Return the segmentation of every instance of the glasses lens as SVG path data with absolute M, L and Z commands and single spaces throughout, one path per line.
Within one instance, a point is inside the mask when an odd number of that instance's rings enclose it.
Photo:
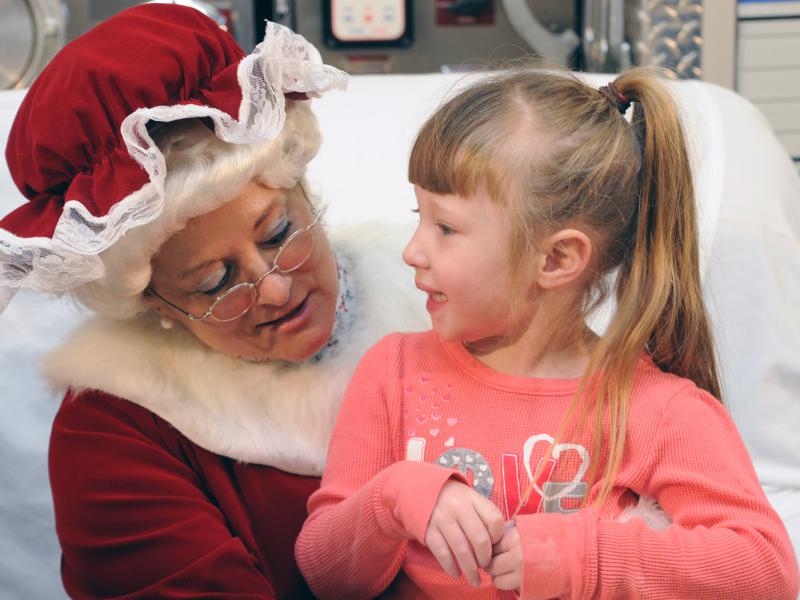
M 275 258 L 275 263 L 281 272 L 288 272 L 297 269 L 306 261 L 313 251 L 315 246 L 315 237 L 313 231 L 309 229 L 298 230 L 290 239 L 288 239 Z
M 253 304 L 256 297 L 256 291 L 252 285 L 244 284 L 240 284 L 218 299 L 211 308 L 211 316 L 218 321 L 230 321 L 239 317 L 248 311 Z

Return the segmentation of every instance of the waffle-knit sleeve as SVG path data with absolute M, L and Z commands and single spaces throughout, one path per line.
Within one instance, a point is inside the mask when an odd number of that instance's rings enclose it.
M 746 449 L 728 413 L 716 399 L 690 385 L 671 399 L 660 419 L 635 424 L 648 429 L 652 440 L 651 454 L 642 458 L 639 495 L 655 498 L 673 521 L 665 530 L 650 529 L 640 518 L 627 521 L 600 519 L 596 511 L 589 509 L 567 515 L 541 514 L 517 517 L 525 557 L 521 598 L 605 598 L 644 597 L 657 599 L 704 598 L 740 598 L 772 600 L 796 600 L 798 593 L 798 564 L 781 520 L 769 504 L 759 484 Z
M 430 516 L 442 486 L 450 478 L 463 479 L 457 472 L 430 464 L 397 460 L 391 424 L 395 412 L 400 410 L 398 395 L 391 392 L 397 380 L 395 373 L 397 362 L 394 340 L 397 336 L 389 336 L 368 351 L 356 370 L 343 402 L 329 448 L 328 460 L 321 487 L 309 500 L 309 516 L 297 541 L 295 552 L 298 564 L 313 592 L 320 598 L 373 598 L 386 589 L 401 568 L 409 539 L 423 542 Z

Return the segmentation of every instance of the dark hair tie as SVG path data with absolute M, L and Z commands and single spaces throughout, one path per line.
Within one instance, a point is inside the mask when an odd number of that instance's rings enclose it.
M 606 85 L 599 88 L 599 92 L 610 102 L 615 106 L 620 113 L 624 115 L 630 106 L 631 102 L 628 97 L 619 91 L 613 82 L 611 82 Z

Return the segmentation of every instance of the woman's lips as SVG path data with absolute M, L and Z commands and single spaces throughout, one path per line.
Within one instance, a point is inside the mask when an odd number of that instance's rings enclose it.
M 307 323 L 311 316 L 312 312 L 311 294 L 308 294 L 301 303 L 284 315 L 276 319 L 259 324 L 258 327 L 268 328 L 272 328 L 281 333 L 288 333 L 301 327 Z

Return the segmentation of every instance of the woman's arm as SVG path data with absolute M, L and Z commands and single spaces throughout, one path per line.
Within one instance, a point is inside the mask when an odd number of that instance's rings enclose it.
M 276 597 L 261 565 L 229 528 L 226 519 L 209 494 L 203 481 L 177 446 L 172 447 L 160 430 L 169 426 L 144 409 L 120 399 L 91 391 L 66 399 L 55 420 L 51 438 L 49 464 L 58 536 L 63 550 L 62 577 L 67 593 L 75 599 L 116 598 L 193 598 L 216 597 L 265 600 Z

